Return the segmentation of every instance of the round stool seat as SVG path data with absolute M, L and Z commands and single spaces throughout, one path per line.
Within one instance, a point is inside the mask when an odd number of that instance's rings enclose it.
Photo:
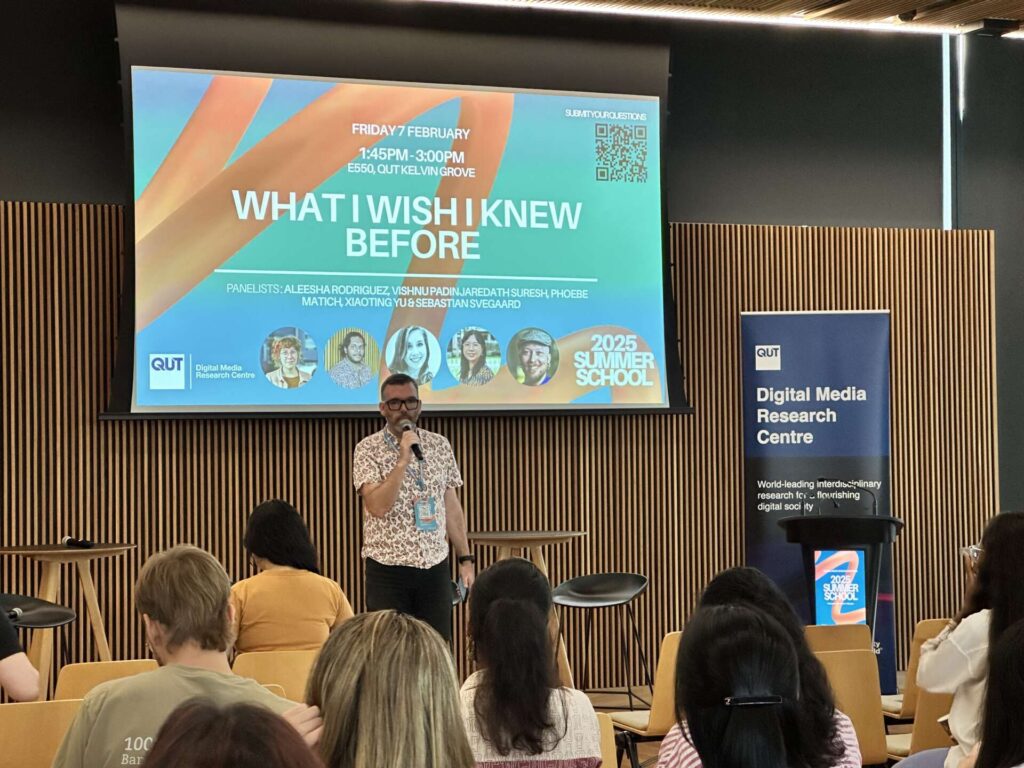
M 556 605 L 575 608 L 597 608 L 610 607 L 629 603 L 647 588 L 648 580 L 646 576 L 633 573 L 600 573 L 578 577 L 564 581 L 552 591 L 552 599 Z
M 33 629 L 43 629 L 60 627 L 74 621 L 78 616 L 74 609 L 33 597 L 13 594 L 0 594 L 0 609 L 6 613 L 15 627 Z

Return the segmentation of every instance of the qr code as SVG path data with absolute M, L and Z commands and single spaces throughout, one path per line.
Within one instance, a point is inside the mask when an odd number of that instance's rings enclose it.
M 595 128 L 596 180 L 601 181 L 646 182 L 648 178 L 647 160 L 648 128 L 643 125 L 627 125 L 596 123 Z

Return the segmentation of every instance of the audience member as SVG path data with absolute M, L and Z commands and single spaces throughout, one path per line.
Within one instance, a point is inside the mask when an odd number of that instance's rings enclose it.
M 147 643 L 161 665 L 160 669 L 101 684 L 88 693 L 61 746 L 54 764 L 55 768 L 109 768 L 142 764 L 162 723 L 179 704 L 194 697 L 205 697 L 217 704 L 252 702 L 288 716 L 295 726 L 311 739 L 315 738 L 316 714 L 274 695 L 255 682 L 232 674 L 226 654 L 232 643 L 232 611 L 229 600 L 230 583 L 225 570 L 213 556 L 193 546 L 181 545 L 150 557 L 142 567 L 135 591 L 136 608 L 142 616 Z
M 559 687 L 549 623 L 552 594 L 547 578 L 529 561 L 517 558 L 500 560 L 477 576 L 470 597 L 469 635 L 474 657 L 481 669 L 469 676 L 461 690 L 463 718 L 477 765 L 490 768 L 523 767 L 532 764 L 552 768 L 595 768 L 601 764 L 600 729 L 592 704 L 582 691 Z
M 307 689 L 307 702 L 322 711 L 324 728 L 319 742 L 321 755 L 327 768 L 379 768 L 405 766 L 412 768 L 468 768 L 474 764 L 458 707 L 456 676 L 449 649 L 438 633 L 425 623 L 392 610 L 357 615 L 330 634 L 314 666 Z
M 265 768 L 322 768 L 322 763 L 291 724 L 264 707 L 241 703 L 220 707 L 202 699 L 195 699 L 179 706 L 164 722 L 145 761 L 146 768 Z
M 5 612 L 0 609 L 0 688 L 14 701 L 28 701 L 37 699 L 39 694 L 39 675 L 22 649 L 15 629 Z
M 318 574 L 317 555 L 304 522 L 292 505 L 285 501 L 271 500 L 258 505 L 250 516 L 244 538 L 245 548 L 258 574 L 233 585 L 231 592 L 236 633 L 235 648 L 237 652 L 284 650 L 315 650 L 321 647 L 331 630 L 353 616 L 351 605 L 337 583 Z
M 989 671 L 980 734 L 980 741 L 969 756 L 959 764 L 959 768 L 1024 768 L 1024 731 L 1020 727 L 1019 715 L 1024 709 L 1024 620 L 1020 620 L 1004 631 L 989 651 Z
M 954 768 L 970 754 L 977 742 L 988 673 L 988 653 L 1008 627 L 1024 618 L 1024 591 L 1019 587 L 1024 579 L 1024 562 L 1019 555 L 1024 549 L 1024 512 L 1005 512 L 994 517 L 987 525 L 982 538 L 976 574 L 969 581 L 962 608 L 942 633 L 922 646 L 917 675 L 918 685 L 925 690 L 955 695 L 947 724 L 957 745 L 949 749 L 922 751 L 897 764 L 905 768 Z
M 797 653 L 788 633 L 768 614 L 741 603 L 700 608 L 687 624 L 680 644 L 676 683 L 676 713 L 686 712 L 689 737 L 705 768 L 793 768 L 804 764 L 802 753 L 799 672 Z
M 700 607 L 741 604 L 764 612 L 785 630 L 795 650 L 798 664 L 800 693 L 798 702 L 799 738 L 792 748 L 795 759 L 793 765 L 803 768 L 861 768 L 861 756 L 856 734 L 850 719 L 836 708 L 834 698 L 824 669 L 807 644 L 802 623 L 784 594 L 769 578 L 755 568 L 738 567 L 722 571 L 709 583 L 700 599 Z M 669 731 L 659 749 L 658 768 L 700 768 L 701 759 L 690 740 L 686 738 L 682 710 L 676 713 L 680 722 Z

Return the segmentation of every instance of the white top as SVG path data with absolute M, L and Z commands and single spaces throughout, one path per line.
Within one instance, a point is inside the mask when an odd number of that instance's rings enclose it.
M 549 713 L 556 734 L 566 733 L 551 749 L 538 755 L 532 755 L 514 750 L 507 755 L 500 755 L 491 743 L 486 740 L 480 730 L 474 707 L 476 690 L 485 671 L 481 670 L 470 675 L 462 686 L 460 693 L 463 718 L 476 765 L 491 768 L 521 768 L 528 765 L 538 768 L 596 768 L 601 765 L 600 727 L 590 699 L 581 691 L 564 687 L 553 691 L 549 699 Z
M 918 687 L 931 692 L 955 694 L 947 725 L 958 745 L 951 748 L 945 762 L 945 768 L 957 768 L 959 762 L 968 755 L 978 741 L 987 676 L 990 611 L 986 609 L 967 617 L 954 627 L 949 626 L 935 638 L 922 644 L 917 676 Z

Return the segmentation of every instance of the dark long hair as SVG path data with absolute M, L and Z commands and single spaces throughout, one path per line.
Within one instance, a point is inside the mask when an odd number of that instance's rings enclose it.
M 275 564 L 320 573 L 317 563 L 317 552 L 311 541 L 305 522 L 291 504 L 282 500 L 268 500 L 257 506 L 250 515 L 244 536 L 244 545 L 248 555 L 266 559 Z
M 466 331 L 462 336 L 459 345 L 460 367 L 460 381 L 464 382 L 479 372 L 486 366 L 487 352 L 487 345 L 490 334 L 482 329 L 474 329 Z M 470 337 L 475 337 L 482 350 L 481 355 L 475 366 L 471 368 L 468 360 L 465 356 L 462 350 L 463 346 Z
M 802 623 L 786 597 L 777 586 L 760 571 L 749 567 L 737 567 L 720 572 L 707 586 L 700 600 L 700 607 L 741 603 L 765 612 L 787 632 L 796 652 L 799 667 L 800 695 L 799 703 L 800 735 L 791 757 L 793 768 L 826 768 L 835 764 L 844 753 L 845 748 L 835 723 L 835 700 L 824 669 L 807 644 Z
M 1002 632 L 997 642 L 989 648 L 988 665 L 988 677 L 981 729 L 981 747 L 975 768 L 1010 768 L 1024 763 L 1024 731 L 1020 727 L 1020 714 L 1024 709 L 1024 619 L 1013 624 Z
M 242 703 L 221 708 L 204 699 L 193 699 L 184 703 L 174 710 L 161 727 L 145 761 L 147 768 L 173 768 L 186 765 L 207 768 L 321 768 L 322 763 L 304 742 L 294 727 L 265 707 Z
M 547 578 L 528 560 L 512 558 L 499 561 L 479 574 L 470 593 L 469 635 L 473 644 L 475 658 L 485 667 L 476 693 L 474 707 L 481 734 L 503 756 L 515 750 L 537 755 L 551 749 L 566 735 L 554 733 L 554 724 L 549 716 L 549 700 L 559 687 L 547 619 L 551 608 L 551 590 Z
M 1024 577 L 1024 562 L 1021 558 L 1021 553 L 1024 548 L 1024 512 L 1012 511 L 998 514 L 988 522 L 982 537 L 982 552 L 978 565 L 976 580 L 965 616 L 987 608 L 991 610 L 989 636 L 989 647 L 994 646 L 1007 628 L 1024 617 L 1024 590 L 1020 589 Z
M 798 763 L 797 753 L 800 740 L 798 657 L 787 631 L 766 613 L 740 603 L 732 605 L 710 606 L 697 611 L 687 624 L 680 643 L 676 682 L 676 706 L 685 710 L 690 737 L 705 768 L 791 768 Z

